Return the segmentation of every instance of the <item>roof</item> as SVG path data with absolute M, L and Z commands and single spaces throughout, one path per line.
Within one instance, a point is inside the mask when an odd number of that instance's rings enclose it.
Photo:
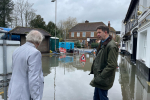
M 36 28 L 24 27 L 19 27 L 19 26 L 15 28 L 8 32 L 12 34 L 24 35 L 28 33 L 32 30 L 36 30 L 40 32 L 45 36 L 51 36 L 50 33 L 45 30 L 40 28 Z
M 110 26 L 109 31 L 114 32 L 116 32 L 114 28 L 112 26 L 111 28 Z
M 0 29 L 1 29 L 8 32 L 13 29 L 10 28 L 0 27 Z
M 91 23 L 87 22 L 89 23 L 79 23 L 75 26 L 70 29 L 69 32 L 73 32 L 84 31 L 96 31 L 96 29 L 99 25 L 103 25 L 107 26 L 102 22 L 95 22 Z
M 137 2 L 139 2 L 139 0 L 131 0 L 127 13 L 125 18 L 124 23 L 128 20 L 133 11 L 135 6 L 136 6 Z
M 55 39 L 55 37 L 51 37 L 49 38 Z M 56 39 L 59 39 L 57 36 Z
M 0 33 L 7 33 L 7 31 L 3 30 L 0 29 Z

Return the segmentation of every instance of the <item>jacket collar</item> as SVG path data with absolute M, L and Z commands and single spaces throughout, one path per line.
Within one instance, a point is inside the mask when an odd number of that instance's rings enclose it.
M 26 44 L 31 46 L 34 47 L 36 46 L 34 44 L 30 42 L 26 42 Z
M 104 43 L 103 41 L 103 45 L 107 45 L 112 39 L 112 36 L 110 34 L 108 38 Z
M 104 44 L 105 47 L 112 39 L 112 36 L 110 34 L 108 38 L 105 42 L 103 42 L 102 48 Z M 101 48 L 102 41 L 101 43 L 100 41 L 99 47 L 98 45 L 96 56 L 98 53 Z

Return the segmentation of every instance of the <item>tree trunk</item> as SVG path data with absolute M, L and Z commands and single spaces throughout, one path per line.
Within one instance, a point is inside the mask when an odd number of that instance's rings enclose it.
M 22 13 L 21 16 L 22 26 L 23 28 L 23 22 Z

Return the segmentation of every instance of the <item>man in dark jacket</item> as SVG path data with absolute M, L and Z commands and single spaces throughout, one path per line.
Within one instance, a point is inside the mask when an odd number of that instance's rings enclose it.
M 97 36 L 101 41 L 98 48 L 97 47 L 97 51 L 96 58 L 94 60 L 92 65 L 90 74 L 94 74 L 94 77 L 90 84 L 91 86 L 95 87 L 94 96 L 93 100 L 108 100 L 107 93 L 108 95 L 108 91 L 113 85 L 114 80 L 115 76 L 115 72 L 117 65 L 118 49 L 118 48 L 114 40 L 113 40 L 111 35 L 109 35 L 109 28 L 106 26 L 100 26 L 98 27 L 97 28 Z

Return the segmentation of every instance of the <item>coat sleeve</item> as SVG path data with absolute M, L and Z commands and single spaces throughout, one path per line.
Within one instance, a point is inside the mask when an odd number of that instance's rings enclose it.
M 44 82 L 43 78 L 42 65 L 41 58 L 41 54 L 38 50 L 37 52 L 35 52 L 31 55 L 29 56 L 28 61 L 28 66 L 29 64 L 28 69 L 28 75 L 29 87 L 31 98 L 34 100 L 40 100 L 42 99 L 43 87 L 43 80 Z
M 107 65 L 103 70 L 101 74 L 102 79 L 103 78 L 106 78 L 112 75 L 115 70 L 116 70 L 117 64 L 118 53 L 118 49 L 114 47 L 110 49 L 108 55 L 107 61 Z

